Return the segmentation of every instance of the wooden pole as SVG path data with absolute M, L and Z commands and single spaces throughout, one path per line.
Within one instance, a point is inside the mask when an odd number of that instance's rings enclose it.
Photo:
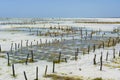
M 34 80 L 38 80 L 38 67 L 36 67 L 36 79 Z
M 93 48 L 93 52 L 95 52 L 96 47 L 94 43 Z
M 32 47 L 32 41 L 31 43 L 31 49 Z
M 37 48 L 38 46 L 38 40 L 37 42 Z
M 101 29 L 99 27 L 99 32 L 98 30 L 100 36 Z
M 45 72 L 45 77 L 47 75 L 47 71 L 48 65 L 46 65 Z
M 86 38 L 88 34 L 87 32 L 87 28 L 86 30 Z
M 90 39 L 92 39 L 92 36 L 93 32 L 91 31 L 90 35 Z
M 102 41 L 103 48 L 104 50 L 104 41 Z
M 88 55 L 90 51 L 90 45 L 88 45 Z
M 115 47 L 113 50 L 113 58 L 115 58 Z
M 82 27 L 81 29 L 81 40 L 83 36 L 82 31 Z
M 108 50 L 106 56 L 106 62 L 108 59 Z
M 20 43 L 18 43 L 18 50 L 20 47 Z
M 102 61 L 102 53 L 101 51 L 100 63 L 100 71 L 102 71 L 102 64 L 103 66 Z
M 53 61 L 53 74 L 55 71 L 55 61 Z
M 27 65 L 29 56 L 29 52 L 27 55 L 26 61 L 26 65 Z
M 115 44 L 115 40 L 113 38 L 112 46 L 116 45 Z
M 25 80 L 27 80 L 26 72 L 24 70 L 24 74 Z
M 37 37 L 39 32 L 37 29 Z
M 79 48 L 77 48 L 77 53 L 79 53 Z
M 1 51 L 1 44 L 0 46 L 0 53 Z
M 40 38 L 40 45 L 43 45 L 42 44 L 42 40 Z M 39 46 L 41 47 L 43 46 Z
M 119 51 L 119 58 L 120 56 L 120 49 Z
M 96 54 L 94 55 L 93 64 L 96 65 Z
M 17 43 L 15 43 L 15 52 L 17 49 Z
M 33 50 L 31 50 L 31 55 L 32 63 L 34 61 L 33 52 Z
M 8 66 L 10 66 L 9 57 L 9 53 L 7 53 L 8 61 Z
M 13 44 L 13 43 L 11 43 L 11 52 L 12 54 Z
M 39 35 L 42 36 L 42 31 L 39 31 Z
M 49 40 L 49 47 L 51 43 Z
M 110 42 L 111 38 L 109 38 L 108 43 L 108 48 L 110 46 Z
M 75 62 L 77 59 L 78 53 L 76 51 L 75 54 Z
M 26 47 L 28 47 L 28 39 L 26 42 Z
M 58 62 L 60 63 L 61 59 L 61 53 L 60 51 L 59 56 Z
M 15 73 L 14 64 L 12 64 L 12 67 L 13 77 L 15 77 Z
M 47 47 L 47 38 L 45 43 L 46 45 Z
M 22 52 L 22 47 L 23 41 L 21 39 L 21 54 Z
M 65 58 L 65 62 L 67 63 L 67 58 Z

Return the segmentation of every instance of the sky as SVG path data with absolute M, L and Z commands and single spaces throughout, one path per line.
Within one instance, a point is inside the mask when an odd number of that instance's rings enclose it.
M 48 18 L 79 18 L 95 18 L 112 17 L 120 17 L 120 0 L 0 0 L 0 17 L 31 17 Z

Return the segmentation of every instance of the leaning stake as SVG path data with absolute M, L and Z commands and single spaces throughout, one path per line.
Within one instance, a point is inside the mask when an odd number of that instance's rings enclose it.
M 27 80 L 26 72 L 24 70 L 24 74 L 25 80 Z

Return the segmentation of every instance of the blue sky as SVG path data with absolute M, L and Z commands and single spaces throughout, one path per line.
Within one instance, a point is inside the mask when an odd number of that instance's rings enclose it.
M 51 18 L 55 17 L 59 18 L 62 17 L 66 17 L 66 18 L 70 17 L 83 18 L 88 17 L 86 18 L 97 17 L 120 17 L 120 0 L 0 0 L 0 17 L 38 17 L 42 18 L 53 17 Z

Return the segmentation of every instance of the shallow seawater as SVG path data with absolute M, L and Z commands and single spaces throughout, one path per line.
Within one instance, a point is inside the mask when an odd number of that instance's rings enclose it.
M 30 55 L 29 57 L 31 57 L 31 50 L 32 52 L 33 50 L 34 58 L 36 61 L 41 60 L 53 61 L 53 60 L 58 58 L 59 56 L 60 51 L 62 55 L 61 54 L 62 58 L 72 59 L 71 58 L 71 56 L 75 56 L 75 52 L 79 53 L 77 54 L 79 55 L 83 55 L 84 53 L 88 53 L 88 46 L 90 50 L 93 50 L 93 46 L 95 45 L 95 48 L 102 48 L 98 46 L 100 45 L 102 41 L 108 41 L 109 38 L 115 38 L 119 35 L 116 33 L 112 33 L 109 31 L 104 31 L 98 32 L 100 31 L 95 31 L 92 28 L 87 30 L 87 28 L 78 28 L 76 27 L 72 29 L 73 33 L 72 33 L 68 31 L 64 31 L 59 29 L 39 28 L 30 28 L 32 29 L 21 27 L 23 28 L 18 27 L 20 28 L 14 28 L 12 32 L 11 29 L 5 31 L 11 33 L 10 36 L 16 35 L 17 37 L 18 32 L 20 36 L 20 33 L 25 34 L 29 36 L 33 36 L 33 35 L 41 39 L 42 37 L 46 37 L 53 38 L 53 40 L 47 40 L 47 39 L 43 42 L 40 40 L 36 41 L 34 40 L 35 43 L 33 45 L 31 42 L 31 45 L 29 40 L 29 44 L 27 47 L 27 41 L 24 42 L 24 44 L 25 46 L 21 48 L 21 43 L 17 44 L 13 46 L 9 52 L 12 58 L 10 59 L 23 60 L 24 58 L 24 61 L 29 53 Z M 45 34 L 49 32 L 47 31 L 52 32 L 56 32 L 56 31 L 60 33 L 60 35 L 54 36 L 56 35 L 49 36 L 51 35 L 44 35 L 44 33 Z M 65 34 L 61 36 L 61 32 Z M 42 35 L 36 35 L 42 33 Z M 37 31 L 39 32 L 42 32 L 38 34 Z M 14 33 L 16 34 L 11 34 Z M 92 33 L 92 38 L 91 36 Z M 82 37 L 81 35 L 82 33 Z M 19 48 L 18 46 L 19 44 Z

